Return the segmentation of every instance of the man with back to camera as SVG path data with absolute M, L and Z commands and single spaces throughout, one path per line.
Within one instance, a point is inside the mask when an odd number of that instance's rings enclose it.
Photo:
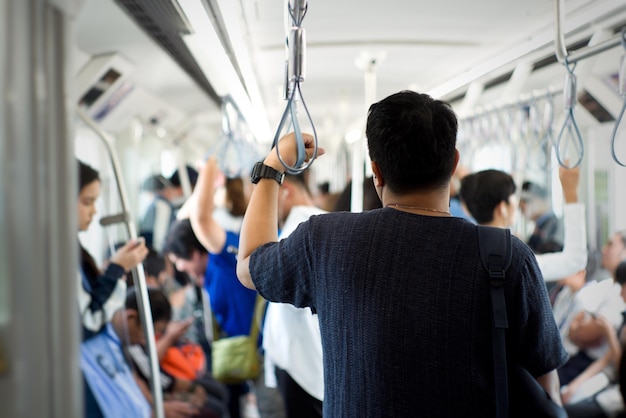
M 449 181 L 460 156 L 455 148 L 457 119 L 448 105 L 424 95 L 404 90 L 370 106 L 366 132 L 376 188 L 384 208 L 360 213 L 343 212 L 314 216 L 299 226 L 287 239 L 277 242 L 277 204 L 283 167 L 273 149 L 256 172 L 257 183 L 244 218 L 239 249 L 238 275 L 243 284 L 258 291 L 269 300 L 290 303 L 298 307 L 309 307 L 318 314 L 322 340 L 325 377 L 324 415 L 329 417 L 424 416 L 495 416 L 495 400 L 491 338 L 491 309 L 488 274 L 480 261 L 477 226 L 449 215 Z M 512 259 L 504 285 L 509 323 L 507 358 L 525 367 L 560 404 L 556 369 L 567 359 L 534 256 L 525 244 L 512 237 Z M 279 141 L 280 155 L 289 165 L 297 159 L 293 133 Z M 304 136 L 308 158 L 313 154 L 313 137 Z

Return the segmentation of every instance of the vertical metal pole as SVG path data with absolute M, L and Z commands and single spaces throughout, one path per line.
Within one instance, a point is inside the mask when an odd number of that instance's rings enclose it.
M 153 406 L 156 418 L 164 418 L 162 388 L 160 378 L 160 371 L 156 347 L 156 343 L 153 324 L 143 266 L 140 263 L 133 271 L 135 286 L 138 288 L 137 297 L 140 319 L 142 323 L 149 355 L 151 372 L 150 381 L 153 399 Z M 122 213 L 128 215 L 127 219 L 124 223 L 129 237 L 134 240 L 137 236 L 137 234 L 134 223 L 130 217 L 127 195 L 119 162 L 112 145 L 113 142 L 107 133 L 103 130 L 81 109 L 77 109 L 78 114 L 83 121 L 93 130 L 102 141 L 109 155 L 119 193 L 120 204 L 122 209 Z
M 360 139 L 353 144 L 352 153 L 352 174 L 351 197 L 351 212 L 361 212 L 363 209 L 363 184 L 366 168 L 366 164 L 368 160 L 367 155 L 366 148 L 365 125 L 363 128 L 363 134 Z M 374 101 L 376 96 L 376 59 L 372 58 L 369 62 L 365 63 L 364 84 L 364 103 L 366 111 Z
M 0 377 L 0 403 L 3 416 L 20 417 L 82 417 L 82 383 L 78 364 L 80 337 L 79 317 L 76 307 L 77 267 L 78 261 L 76 242 L 76 173 L 73 155 L 73 145 L 67 107 L 68 86 L 71 77 L 68 63 L 71 49 L 68 35 L 71 28 L 68 13 L 72 7 L 59 8 L 44 0 L 15 1 L 0 0 L 0 63 L 0 152 L 3 162 L 0 168 L 0 249 L 5 257 L 0 279 L 7 296 L 0 325 L 0 339 L 8 369 Z

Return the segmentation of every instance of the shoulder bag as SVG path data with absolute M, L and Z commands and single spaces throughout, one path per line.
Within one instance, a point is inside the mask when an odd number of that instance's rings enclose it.
M 258 354 L 257 343 L 259 332 L 259 325 L 265 305 L 265 300 L 258 294 L 255 304 L 250 333 L 246 335 L 221 338 L 213 341 L 212 346 L 212 371 L 214 378 L 225 384 L 237 384 L 249 379 L 254 379 L 260 374 L 260 359 Z
M 511 258 L 511 239 L 510 230 L 498 228 L 478 226 L 479 245 L 482 263 L 489 273 L 493 325 L 492 330 L 493 369 L 494 368 L 496 400 L 496 417 L 500 418 L 513 417 L 530 417 L 537 418 L 541 417 L 568 418 L 565 409 L 553 402 L 545 390 L 527 370 L 517 363 L 509 364 L 507 369 L 505 332 L 508 327 L 507 313 L 503 287 L 506 271 L 510 264 Z

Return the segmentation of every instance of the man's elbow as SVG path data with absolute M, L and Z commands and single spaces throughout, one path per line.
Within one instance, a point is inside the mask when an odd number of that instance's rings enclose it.
M 256 290 L 254 283 L 252 281 L 250 272 L 249 267 L 249 257 L 243 258 L 245 259 L 238 260 L 236 272 L 238 278 L 242 285 L 249 289 Z

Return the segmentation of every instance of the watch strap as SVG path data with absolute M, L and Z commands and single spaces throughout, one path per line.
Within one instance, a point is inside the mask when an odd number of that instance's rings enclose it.
M 285 173 L 277 170 L 272 167 L 266 165 L 261 162 L 257 162 L 254 166 L 252 171 L 251 180 L 252 184 L 256 184 L 263 178 L 274 179 L 281 186 L 284 179 Z

